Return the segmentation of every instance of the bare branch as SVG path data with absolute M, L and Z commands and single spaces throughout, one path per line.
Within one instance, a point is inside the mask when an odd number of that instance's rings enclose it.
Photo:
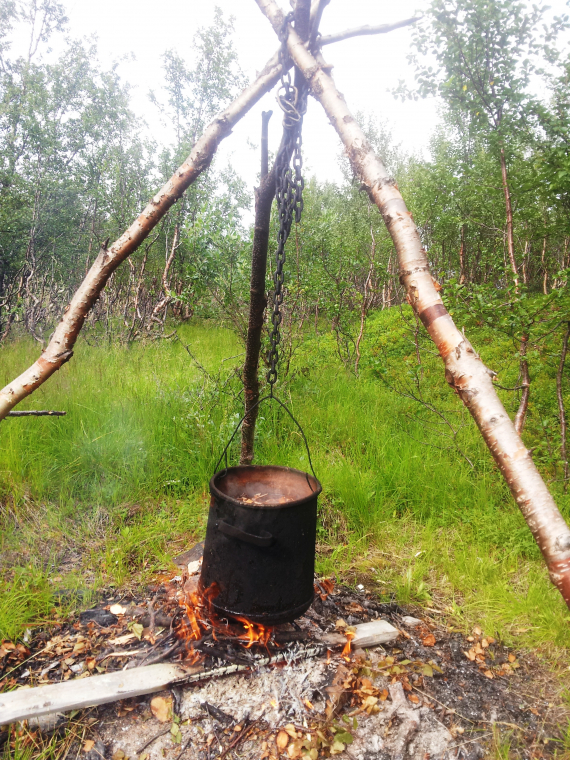
M 392 24 L 382 24 L 373 26 L 369 25 L 365 25 L 360 27 L 350 29 L 334 34 L 324 36 L 319 40 L 319 44 L 323 46 L 358 36 L 373 35 L 388 33 L 397 29 L 405 27 L 414 23 L 422 18 L 418 16 L 409 18 Z
M 39 410 L 37 411 L 12 411 L 8 413 L 7 417 L 28 417 L 35 416 L 33 417 L 46 416 L 64 416 L 68 413 L 65 411 Z

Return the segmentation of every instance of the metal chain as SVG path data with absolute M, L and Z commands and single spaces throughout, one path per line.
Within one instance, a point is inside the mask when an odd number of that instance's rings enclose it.
M 282 319 L 281 308 L 283 297 L 285 246 L 290 233 L 294 213 L 296 223 L 300 223 L 303 207 L 302 193 L 304 188 L 302 173 L 302 121 L 306 111 L 308 90 L 305 80 L 301 78 L 302 85 L 299 89 L 292 84 L 289 69 L 290 62 L 287 48 L 288 26 L 294 17 L 291 12 L 285 18 L 280 34 L 281 46 L 279 56 L 282 67 L 281 85 L 277 95 L 278 102 L 284 113 L 282 143 L 276 158 L 276 199 L 279 221 L 279 229 L 275 256 L 276 266 L 274 277 L 273 311 L 271 317 L 272 329 L 267 360 L 270 368 L 267 374 L 267 379 L 272 397 L 274 384 L 277 380 L 278 347 L 281 341 L 280 328 Z M 293 157 L 293 166 L 289 166 Z

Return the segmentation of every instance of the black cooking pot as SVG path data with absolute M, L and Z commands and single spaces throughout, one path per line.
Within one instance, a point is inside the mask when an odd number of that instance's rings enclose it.
M 245 617 L 251 621 L 270 625 L 291 621 L 306 611 L 313 601 L 314 568 L 317 510 L 317 498 L 322 489 L 316 478 L 302 471 L 278 466 L 239 466 L 225 469 L 215 474 L 210 481 L 211 500 L 200 581 L 201 590 L 207 589 L 215 583 L 217 594 L 212 599 L 213 608 L 221 615 Z

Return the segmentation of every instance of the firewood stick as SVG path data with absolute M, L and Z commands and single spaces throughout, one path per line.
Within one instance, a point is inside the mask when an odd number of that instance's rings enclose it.
M 34 409 L 29 411 L 12 411 L 8 412 L 7 417 L 28 417 L 35 416 L 33 417 L 48 416 L 64 416 L 68 413 L 65 411 L 41 410 L 35 411 Z

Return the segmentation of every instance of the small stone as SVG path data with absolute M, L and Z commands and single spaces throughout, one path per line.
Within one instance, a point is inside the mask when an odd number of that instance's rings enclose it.
M 422 621 L 412 616 L 403 616 L 402 619 L 402 623 L 407 626 L 410 627 L 416 627 L 422 624 Z
M 80 622 L 82 625 L 86 625 L 91 622 L 93 622 L 103 627 L 107 627 L 114 625 L 118 622 L 118 617 L 107 610 L 101 609 L 94 609 L 92 610 L 88 610 L 80 613 Z

